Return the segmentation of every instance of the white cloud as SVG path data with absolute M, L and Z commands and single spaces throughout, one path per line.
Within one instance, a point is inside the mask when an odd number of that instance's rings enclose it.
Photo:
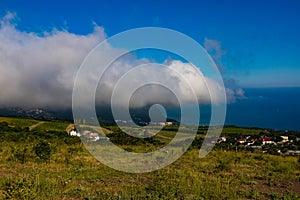
M 71 33 L 65 30 L 59 30 L 53 29 L 53 31 L 40 34 L 29 32 L 20 31 L 12 21 L 16 16 L 9 12 L 0 22 L 0 107 L 5 106 L 36 107 L 70 107 L 72 99 L 72 91 L 75 75 L 81 63 L 95 45 L 106 38 L 103 28 L 96 25 L 93 32 L 87 35 L 79 35 Z M 193 68 L 190 64 L 175 60 L 164 63 L 170 69 L 175 70 L 191 82 L 200 103 L 209 103 L 211 94 L 217 102 L 220 98 L 221 86 L 213 80 L 206 77 L 197 69 Z M 118 60 L 108 69 L 100 83 L 101 87 L 98 91 L 99 102 L 104 103 L 110 102 L 110 98 L 111 92 L 119 78 L 125 73 L 137 65 L 151 63 L 146 59 L 136 59 L 133 55 L 128 55 L 123 58 Z M 182 95 L 188 102 L 189 98 L 186 94 L 187 90 L 186 85 L 181 83 L 181 80 L 174 74 L 161 73 L 157 74 L 155 69 L 151 69 L 143 76 L 135 77 L 135 79 L 123 85 L 125 93 L 129 84 L 134 84 L 141 80 L 167 80 L 169 84 L 173 85 L 179 95 Z M 148 92 L 142 95 L 138 101 L 132 102 L 137 106 L 142 106 L 149 103 L 161 102 L 162 103 L 174 103 L 173 97 L 163 94 L 165 91 L 154 88 L 148 87 Z M 120 50 L 109 47 L 110 53 L 114 53 Z M 207 88 L 207 84 L 212 88 L 213 93 L 209 94 Z M 119 94 L 121 100 L 123 94 Z
M 150 61 L 145 59 L 141 61 L 129 62 L 125 60 L 121 60 L 115 63 L 108 69 L 99 83 L 97 94 L 98 102 L 105 103 L 110 102 L 112 92 L 115 87 L 119 87 L 117 91 L 120 92 L 114 97 L 118 99 L 118 105 L 125 105 L 126 103 L 124 96 L 132 92 L 129 88 L 134 88 L 145 83 L 152 82 L 164 84 L 165 88 L 160 86 L 151 84 L 142 88 L 133 94 L 133 98 L 131 104 L 133 106 L 142 106 L 153 103 L 167 103 L 176 105 L 177 101 L 174 93 L 182 98 L 182 102 L 185 103 L 193 101 L 193 97 L 190 91 L 190 86 L 194 90 L 198 102 L 204 104 L 209 104 L 213 99 L 215 104 L 222 102 L 222 87 L 215 81 L 203 75 L 203 74 L 199 69 L 194 67 L 190 64 L 175 60 L 163 64 L 166 67 L 159 68 L 151 65 Z M 147 67 L 131 72 L 132 66 L 140 66 L 146 65 Z M 123 78 L 122 82 L 117 83 L 123 74 L 127 75 Z M 164 88 L 172 89 L 172 91 L 168 91 Z M 125 72 L 134 73 L 132 75 Z M 208 87 L 211 89 L 209 94 Z
M 245 91 L 243 89 L 239 88 L 235 91 L 236 96 L 241 99 L 242 99 L 246 98 L 245 93 Z
M 88 35 L 77 35 L 64 31 L 54 30 L 41 35 L 33 33 L 19 31 L 11 21 L 14 17 L 13 13 L 9 13 L 1 20 L 0 35 L 0 102 L 0 106 L 24 106 L 28 107 L 37 106 L 48 106 L 52 107 L 59 106 L 71 106 L 71 93 L 75 74 L 81 63 L 87 54 L 96 44 L 105 39 L 104 31 L 101 27 L 95 26 L 94 32 Z

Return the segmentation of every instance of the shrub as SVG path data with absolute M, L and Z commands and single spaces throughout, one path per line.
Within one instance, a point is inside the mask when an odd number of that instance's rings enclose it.
M 41 141 L 33 147 L 33 150 L 38 157 L 46 162 L 50 161 L 51 149 L 50 144 L 45 141 Z

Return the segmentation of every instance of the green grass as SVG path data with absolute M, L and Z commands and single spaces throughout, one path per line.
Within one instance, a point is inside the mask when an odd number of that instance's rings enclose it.
M 14 126 L 15 126 L 23 128 L 28 127 L 35 124 L 39 122 L 39 121 L 32 119 L 21 118 L 5 117 L 0 117 L 0 122 L 7 122 L 9 125 Z
M 226 125 L 223 129 L 222 134 L 226 134 L 228 135 L 233 134 L 250 135 L 256 135 L 260 133 L 261 132 L 267 132 L 263 129 L 254 129 L 250 128 L 234 127 L 226 127 Z
M 0 179 L 0 185 L 2 196 L 9 195 L 18 199 L 29 199 L 29 196 L 41 199 L 54 198 L 70 198 L 111 199 L 143 199 L 147 198 L 154 199 L 243 199 L 247 198 L 252 199 L 290 199 L 299 199 L 299 196 L 292 189 L 295 185 L 299 188 L 299 174 L 295 158 L 283 158 L 276 156 L 266 156 L 264 159 L 259 161 L 254 158 L 257 154 L 246 155 L 242 153 L 214 151 L 204 159 L 198 160 L 198 150 L 191 150 L 173 164 L 163 169 L 154 172 L 142 174 L 132 174 L 120 172 L 107 167 L 98 162 L 85 151 L 76 152 L 70 159 L 68 165 L 65 160 L 66 152 L 60 148 L 49 164 L 33 162 L 26 162 L 26 164 L 22 164 L 13 160 L 1 162 L 1 177 L 6 177 Z M 278 170 L 276 165 L 281 163 L 290 167 L 284 167 L 284 172 Z M 271 192 L 265 188 L 272 187 L 275 191 Z M 281 185 L 289 181 L 291 185 Z M 73 146 L 77 148 L 80 146 Z
M 64 122 L 46 122 L 38 126 L 33 130 L 38 131 L 60 131 L 65 132 L 66 129 L 69 124 L 70 123 Z
M 49 133 L 45 130 L 63 131 L 68 124 L 64 122 L 47 122 L 37 127 L 31 132 L 18 133 L 23 139 L 10 141 L 8 132 L 0 132 L 0 136 L 4 135 L 0 142 L 0 199 L 300 199 L 300 163 L 298 157 L 286 157 L 257 153 L 214 150 L 204 158 L 198 159 L 199 149 L 191 148 L 185 154 L 172 164 L 162 169 L 149 173 L 133 174 L 117 171 L 102 164 L 90 155 L 78 138 L 70 137 L 65 132 Z M 51 156 L 48 162 L 38 157 L 33 150 L 42 140 L 48 142 L 51 148 Z M 130 148 L 137 151 L 142 151 L 143 145 L 130 146 L 122 144 L 121 148 Z M 165 130 L 161 134 L 169 137 L 173 136 L 174 132 Z M 18 119 L 21 125 L 30 124 L 26 119 Z M 148 150 L 155 149 L 154 145 L 146 143 Z M 232 128 L 233 132 L 242 129 Z M 41 134 L 35 138 L 34 134 Z

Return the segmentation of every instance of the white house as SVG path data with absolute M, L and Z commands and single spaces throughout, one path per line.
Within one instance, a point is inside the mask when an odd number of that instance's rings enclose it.
M 282 140 L 281 143 L 284 143 L 289 141 L 288 136 L 281 136 Z
M 81 137 L 81 134 L 76 132 L 76 131 L 73 130 L 70 132 L 69 133 L 70 136 L 74 136 Z

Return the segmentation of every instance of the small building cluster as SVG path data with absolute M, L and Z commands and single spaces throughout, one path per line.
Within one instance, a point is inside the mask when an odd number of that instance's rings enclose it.
M 169 121 L 165 121 L 167 122 L 150 122 L 152 123 L 144 122 L 139 122 L 140 124 L 154 126 L 169 126 L 176 125 L 176 123 Z M 124 126 L 128 125 L 126 126 L 130 125 L 134 125 L 134 122 L 131 120 L 122 120 L 116 119 L 118 120 L 115 120 L 118 125 L 126 125 Z
M 294 140 L 289 139 L 289 136 L 282 135 L 278 137 L 272 137 L 264 135 L 258 137 L 254 137 L 249 135 L 248 136 L 242 137 L 238 139 L 237 138 L 225 137 L 224 136 L 219 138 L 216 143 L 220 146 L 223 147 L 229 147 L 237 149 L 244 149 L 255 150 L 260 151 L 264 153 L 275 153 L 283 155 L 300 155 L 300 147 L 298 148 L 300 140 L 300 138 L 297 138 Z
M 89 139 L 91 140 L 89 141 L 98 141 L 100 138 L 98 133 L 92 132 L 88 130 L 83 131 L 83 133 L 82 134 L 78 132 L 77 132 L 74 130 L 73 130 L 68 133 L 70 136 L 81 137 L 85 137 Z

